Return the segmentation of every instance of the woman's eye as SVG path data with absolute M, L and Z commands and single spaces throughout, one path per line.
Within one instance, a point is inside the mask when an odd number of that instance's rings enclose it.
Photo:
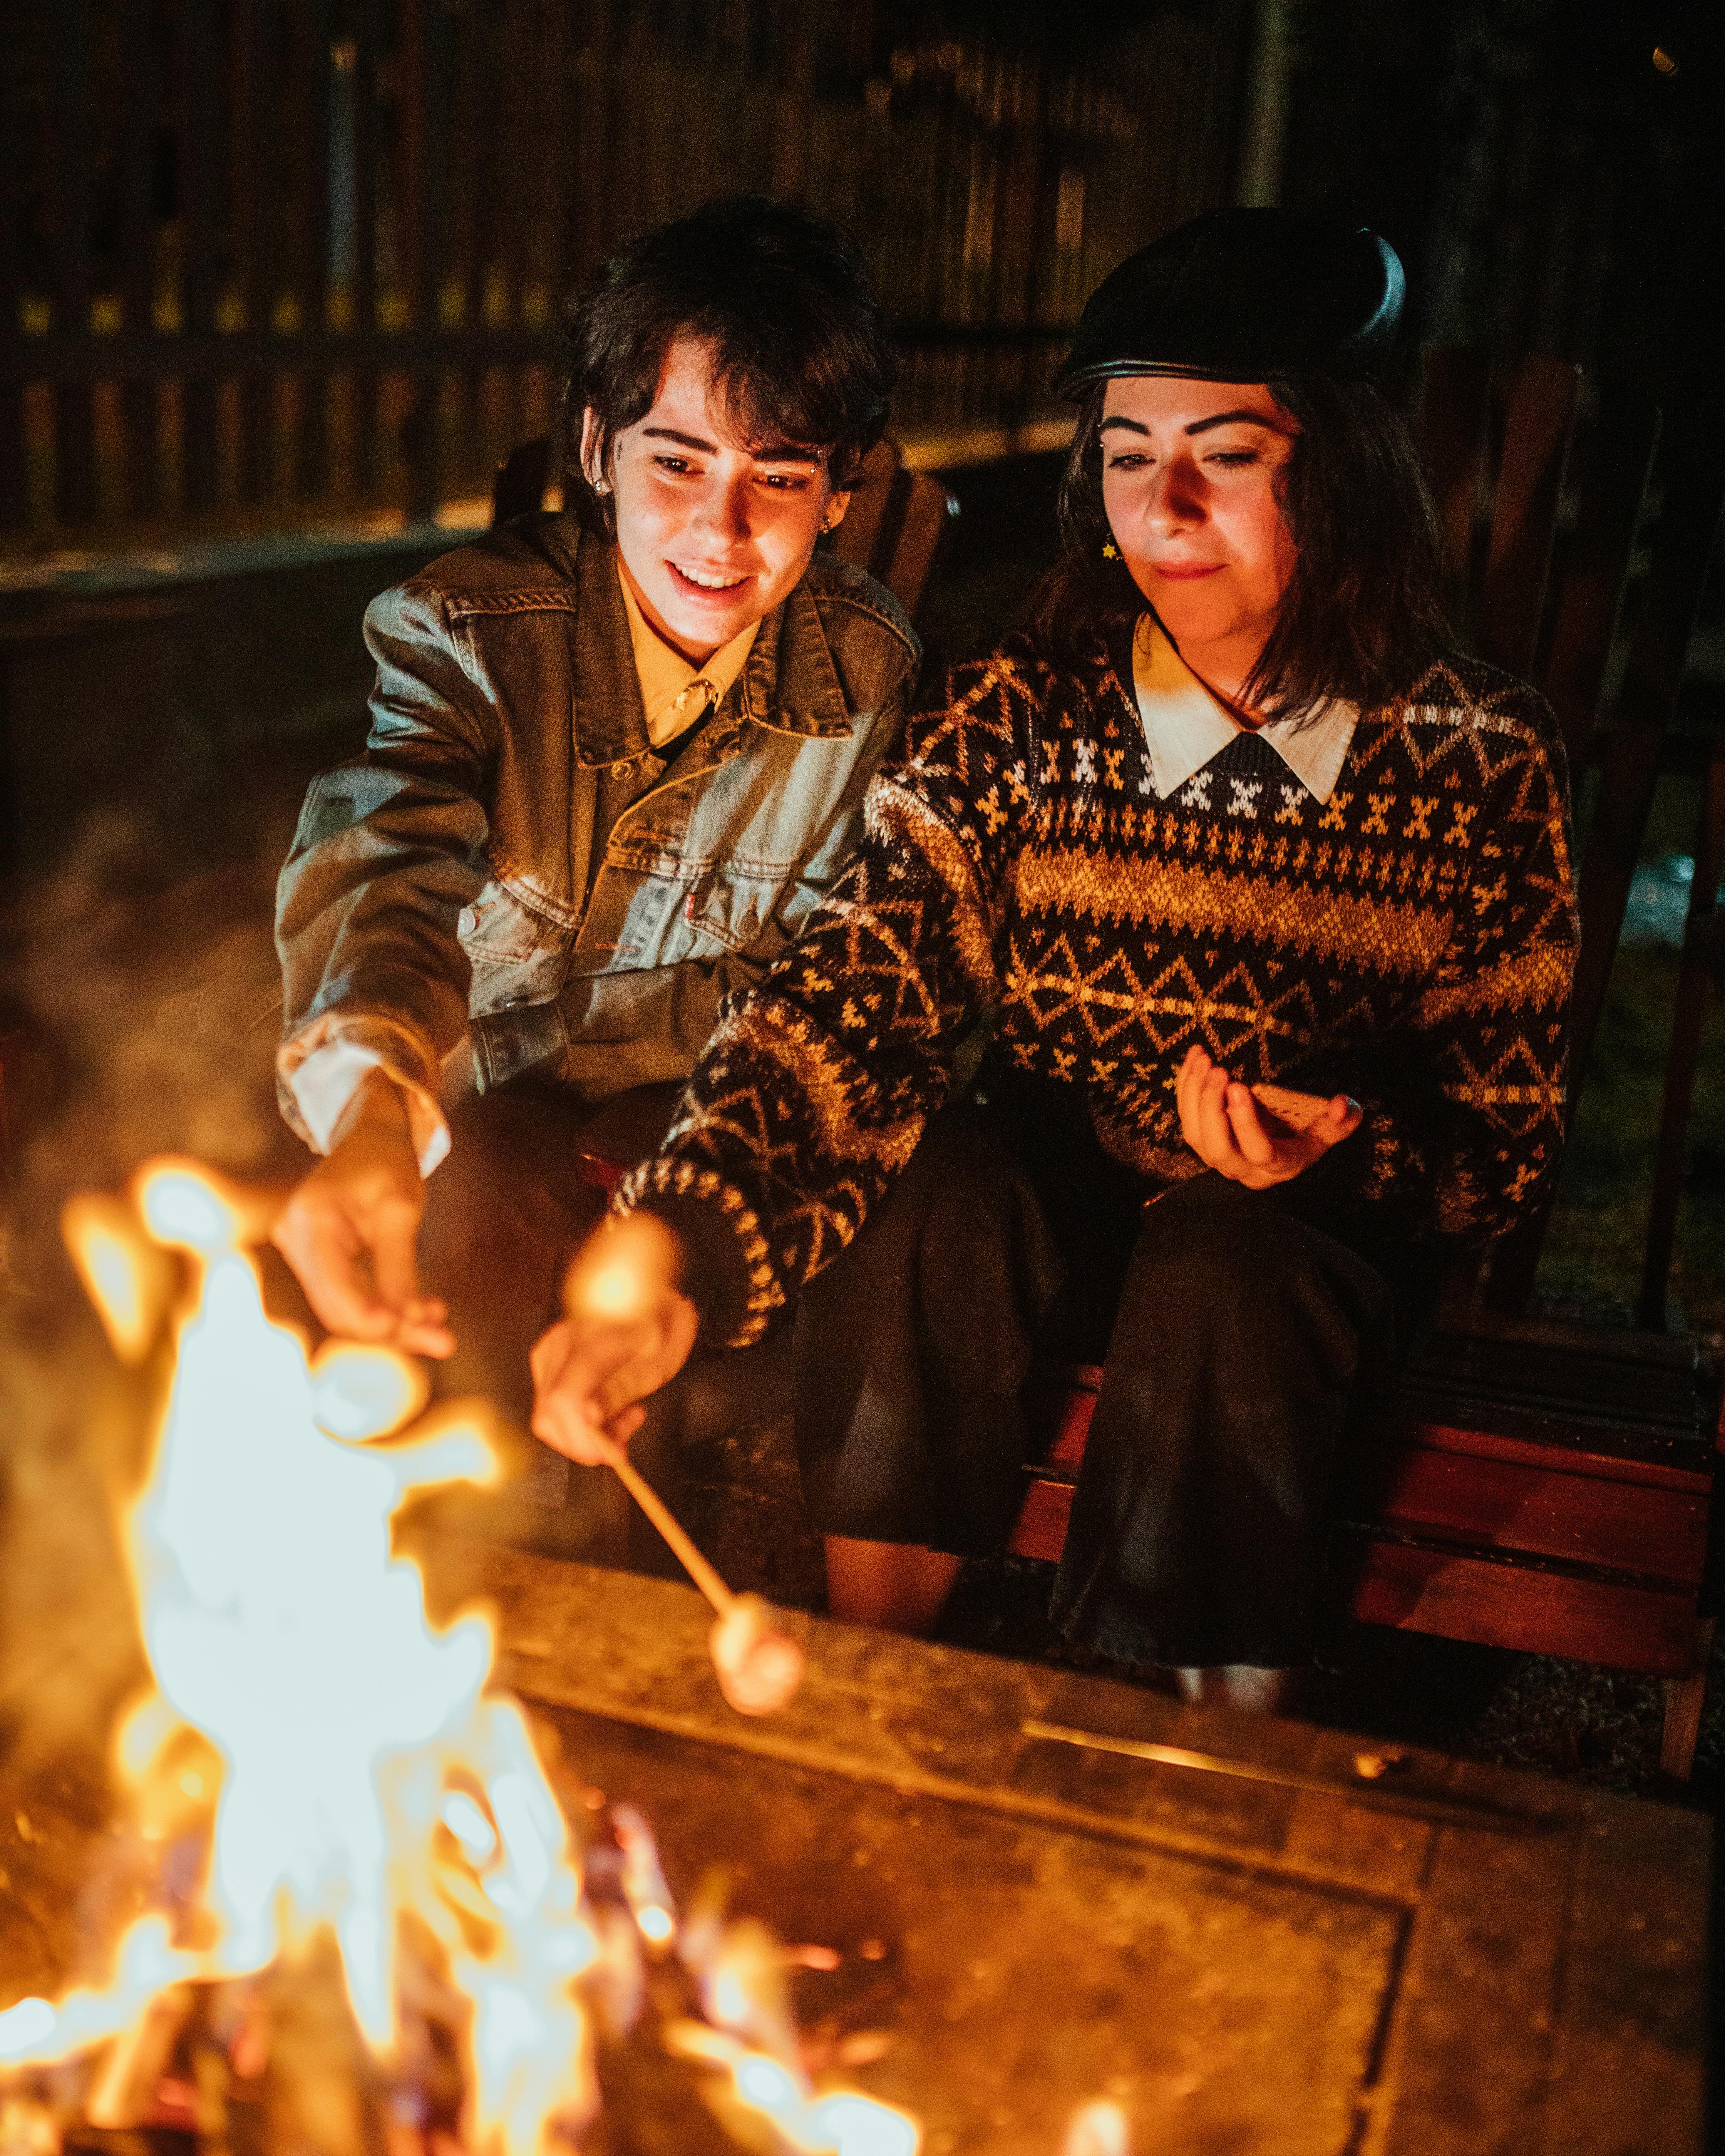
M 806 475 L 789 473 L 768 473 L 761 475 L 762 485 L 773 490 L 788 492 L 800 492 L 807 490 L 811 481 Z
M 1124 451 L 1110 455 L 1107 468 L 1117 470 L 1133 470 L 1147 467 L 1150 460 L 1142 452 Z
M 1251 449 L 1214 451 L 1205 461 L 1226 467 L 1250 465 L 1259 461 L 1258 452 Z
M 687 459 L 665 453 L 655 453 L 654 462 L 656 468 L 676 475 L 687 473 L 691 468 Z

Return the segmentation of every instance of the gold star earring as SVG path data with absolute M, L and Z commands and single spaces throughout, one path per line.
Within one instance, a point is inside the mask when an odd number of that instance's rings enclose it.
M 1101 550 L 1104 559 L 1115 560 L 1121 558 L 1118 549 L 1111 539 L 1105 542 Z

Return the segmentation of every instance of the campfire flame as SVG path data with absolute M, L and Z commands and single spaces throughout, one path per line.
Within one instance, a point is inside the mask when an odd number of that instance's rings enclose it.
M 581 1863 L 517 1704 L 486 1687 L 495 1645 L 486 1618 L 470 1612 L 439 1631 L 428 1620 L 418 1568 L 391 1555 L 391 1518 L 408 1494 L 440 1483 L 495 1481 L 501 1470 L 482 1414 L 444 1410 L 418 1420 L 425 1391 L 415 1367 L 383 1350 L 334 1346 L 311 1361 L 299 1335 L 269 1318 L 247 1245 L 257 1232 L 245 1199 L 192 1163 L 167 1161 L 142 1172 L 129 1206 L 90 1199 L 68 1209 L 67 1240 L 117 1353 L 135 1362 L 148 1354 L 177 1293 L 181 1253 L 198 1286 L 177 1326 L 177 1356 L 150 1478 L 126 1520 L 126 1546 L 154 1686 L 116 1731 L 115 1764 L 164 1877 L 205 1851 L 195 1890 L 138 1918 L 117 1942 L 108 1981 L 0 2011 L 0 2103 L 25 2072 L 107 2048 L 84 2100 L 91 2123 L 125 2123 L 123 2092 L 157 2030 L 180 2026 L 188 1985 L 242 1983 L 333 1938 L 357 2026 L 387 2074 L 412 2050 L 403 2005 L 423 1967 L 464 1999 L 462 2147 L 473 2156 L 532 2156 L 552 2143 L 577 2143 L 598 2109 L 594 2007 L 625 2027 L 639 2007 L 643 1955 L 676 1950 L 699 1983 L 706 2021 L 676 2024 L 672 2047 L 720 2071 L 721 2091 L 798 2150 L 850 2156 L 914 2156 L 921 2132 L 910 2116 L 847 2089 L 817 2092 L 801 2063 L 779 1946 L 758 1924 L 680 1922 L 646 1820 L 620 1804 L 614 1813 L 627 1912 L 593 1908 Z

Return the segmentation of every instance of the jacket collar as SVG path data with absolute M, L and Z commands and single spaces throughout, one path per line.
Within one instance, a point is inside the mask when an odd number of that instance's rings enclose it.
M 613 545 L 598 534 L 582 532 L 576 556 L 577 613 L 572 721 L 577 766 L 588 770 L 653 754 Z M 825 738 L 849 737 L 851 721 L 819 614 L 805 578 L 760 625 L 741 678 L 724 702 L 740 706 L 741 715 L 778 732 Z

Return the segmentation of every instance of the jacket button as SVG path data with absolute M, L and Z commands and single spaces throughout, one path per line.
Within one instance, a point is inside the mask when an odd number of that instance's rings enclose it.
M 630 764 L 625 762 L 618 762 L 614 763 L 611 768 L 611 775 L 617 779 L 624 779 L 629 776 L 631 769 Z

